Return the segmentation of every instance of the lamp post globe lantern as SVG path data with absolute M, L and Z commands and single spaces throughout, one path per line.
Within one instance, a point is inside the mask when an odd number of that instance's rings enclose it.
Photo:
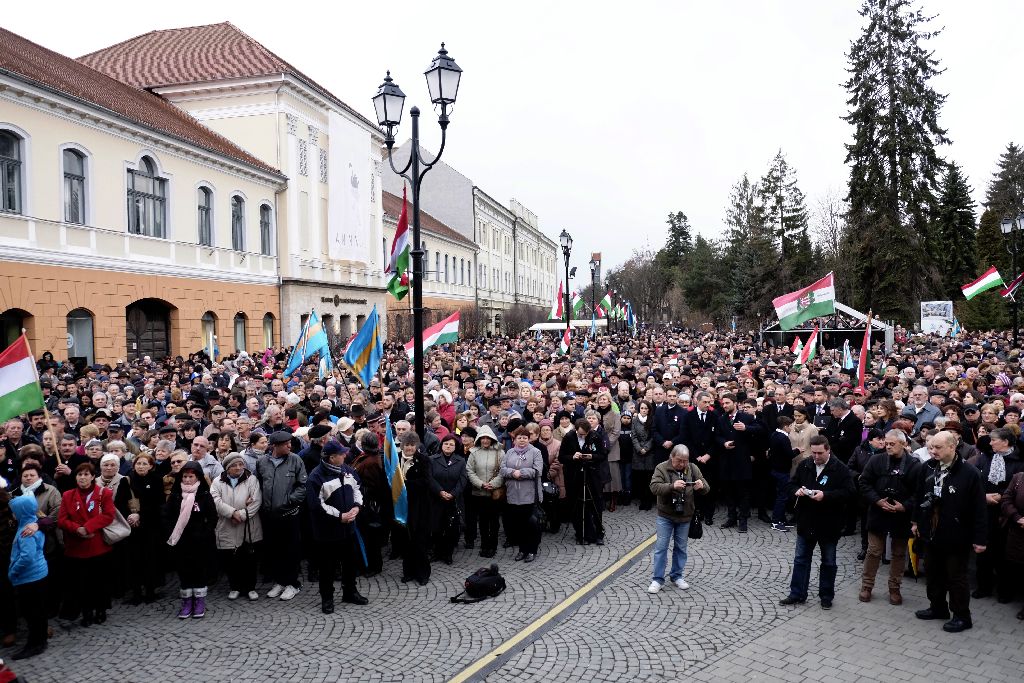
M 377 117 L 379 126 L 386 129 L 389 149 L 394 143 L 394 130 L 400 125 L 404 107 L 405 95 L 391 77 L 388 70 L 384 81 L 380 86 L 377 93 L 373 98 L 373 102 Z
M 570 328 L 571 312 L 571 301 L 569 291 L 569 263 L 573 240 L 567 230 L 563 229 L 560 234 L 559 239 L 560 245 L 563 253 L 565 269 L 565 286 L 564 291 L 565 305 L 564 303 L 566 328 Z
M 1003 234 L 1007 235 L 1011 233 L 1013 229 L 1013 220 L 1007 217 L 1001 220 L 1000 227 Z
M 428 69 L 424 72 L 427 82 L 431 103 L 445 107 L 455 103 L 460 82 L 462 70 L 448 54 L 443 42 L 440 49 Z

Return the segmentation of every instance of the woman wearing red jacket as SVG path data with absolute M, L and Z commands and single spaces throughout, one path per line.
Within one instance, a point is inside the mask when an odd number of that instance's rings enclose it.
M 103 539 L 102 529 L 113 522 L 115 509 L 111 490 L 95 485 L 95 469 L 91 463 L 82 463 L 75 470 L 76 487 L 64 493 L 57 523 L 64 533 L 67 585 L 66 603 L 79 602 L 82 613 L 81 626 L 106 622 L 106 609 L 109 604 L 109 587 L 107 581 L 107 561 L 111 548 Z M 75 616 L 77 609 L 67 610 L 67 604 L 63 613 Z

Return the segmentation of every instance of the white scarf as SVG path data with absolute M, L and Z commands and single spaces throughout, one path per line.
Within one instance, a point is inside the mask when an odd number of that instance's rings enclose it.
M 33 494 L 44 483 L 42 479 L 37 479 L 34 483 L 28 486 L 22 485 L 20 487 L 23 494 Z

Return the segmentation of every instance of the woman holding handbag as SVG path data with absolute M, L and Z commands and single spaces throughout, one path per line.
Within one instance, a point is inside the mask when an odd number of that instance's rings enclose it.
M 245 593 L 250 601 L 259 599 L 255 589 L 257 573 L 257 561 L 256 544 L 262 541 L 263 535 L 260 518 L 258 514 L 262 501 L 262 495 L 258 479 L 246 468 L 244 455 L 233 453 L 226 457 L 223 463 L 225 471 L 216 478 L 211 488 L 211 494 L 217 510 L 218 518 L 215 534 L 218 552 L 221 557 L 221 564 L 227 575 L 229 587 L 228 600 L 234 600 Z
M 109 602 L 108 561 L 112 548 L 105 542 L 102 530 L 114 521 L 115 509 L 111 491 L 96 484 L 94 466 L 90 463 L 80 463 L 75 471 L 76 487 L 64 493 L 58 516 L 58 526 L 63 532 L 67 591 L 62 613 L 73 619 L 81 608 L 81 625 L 85 626 L 106 621 L 106 606 Z
M 441 439 L 440 452 L 430 458 L 431 477 L 430 482 L 431 492 L 434 497 L 433 511 L 434 547 L 435 558 L 450 565 L 453 560 L 453 553 L 461 531 L 461 521 L 465 515 L 463 507 L 464 492 L 467 482 L 466 459 L 456 452 L 458 439 L 454 434 L 448 434 Z
M 469 515 L 470 520 L 475 516 L 479 524 L 481 544 L 480 557 L 490 558 L 495 556 L 498 542 L 499 519 L 505 496 L 504 480 L 499 473 L 504 454 L 489 426 L 485 425 L 478 429 L 475 445 L 470 452 L 467 464 L 467 476 L 472 491 L 468 502 L 474 509 L 475 515 Z
M 131 472 L 123 479 L 114 496 L 114 502 L 117 509 L 126 520 L 131 530 L 131 535 L 123 542 L 128 562 L 128 576 L 133 592 L 129 604 L 138 605 L 143 602 L 150 604 L 156 600 L 156 587 L 163 583 L 163 573 L 160 561 L 159 545 L 162 527 L 161 512 L 164 501 L 161 477 L 156 471 L 155 460 L 149 453 L 141 453 L 134 458 Z

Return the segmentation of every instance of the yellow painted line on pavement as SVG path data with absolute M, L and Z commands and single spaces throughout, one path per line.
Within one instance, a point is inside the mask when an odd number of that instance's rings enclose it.
M 656 535 L 653 535 L 608 567 L 571 595 L 528 625 L 511 638 L 485 655 L 451 679 L 449 683 L 462 683 L 468 680 L 499 658 L 509 652 L 522 642 L 582 599 L 616 572 L 650 547 L 656 541 Z

